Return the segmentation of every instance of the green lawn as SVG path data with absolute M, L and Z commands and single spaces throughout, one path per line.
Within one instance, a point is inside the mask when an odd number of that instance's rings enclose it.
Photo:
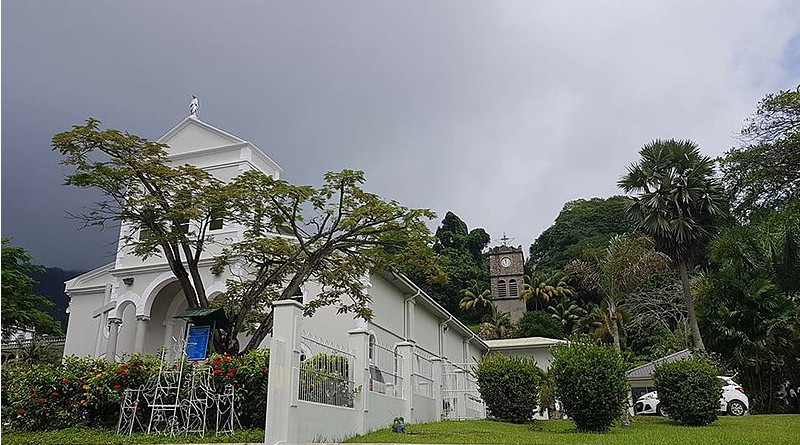
M 667 419 L 654 417 L 636 417 L 630 427 L 625 429 L 617 427 L 607 434 L 577 433 L 572 422 L 564 420 L 536 421 L 521 425 L 486 420 L 474 421 L 456 421 L 411 425 L 408 429 L 412 434 L 403 435 L 391 432 L 387 429 L 352 438 L 346 441 L 352 443 L 366 442 L 373 443 L 400 443 L 507 444 L 545 444 L 549 445 L 566 444 L 574 445 L 581 444 L 622 444 L 743 445 L 779 445 L 800 444 L 800 415 L 762 415 L 738 417 L 722 417 L 709 427 L 685 427 L 676 425 Z
M 77 428 L 43 432 L 2 432 L 2 445 L 20 445 L 25 444 L 48 445 L 79 444 L 83 445 L 128 444 L 203 443 L 222 443 L 226 442 L 243 443 L 251 442 L 256 443 L 263 443 L 264 437 L 263 430 L 252 430 L 238 431 L 234 434 L 229 436 L 185 436 L 167 437 L 159 435 L 138 433 L 128 436 L 118 436 L 113 430 Z

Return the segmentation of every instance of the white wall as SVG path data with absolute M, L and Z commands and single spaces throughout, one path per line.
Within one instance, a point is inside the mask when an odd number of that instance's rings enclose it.
M 441 321 L 437 318 L 426 308 L 418 303 L 415 307 L 415 334 L 413 339 L 416 343 L 418 347 L 423 349 L 433 355 L 439 355 L 439 324 Z
M 99 323 L 103 319 L 102 315 L 95 318 L 92 317 L 94 311 L 100 307 L 103 303 L 104 291 L 101 290 L 95 293 L 85 294 L 76 294 L 71 297 L 70 304 L 69 322 L 67 326 L 66 339 L 64 349 L 64 356 L 75 355 L 81 357 L 90 356 L 94 356 L 97 333 Z M 105 344 L 103 341 L 102 349 L 104 352 Z M 104 341 L 106 336 L 102 336 Z

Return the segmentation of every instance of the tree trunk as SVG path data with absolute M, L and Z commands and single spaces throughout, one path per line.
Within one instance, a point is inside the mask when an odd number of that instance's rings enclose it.
M 608 308 L 610 317 L 611 325 L 611 331 L 613 338 L 615 350 L 619 353 L 621 353 L 620 335 L 618 323 L 618 319 L 617 308 L 616 303 L 613 298 L 608 298 Z
M 690 326 L 695 349 L 701 352 L 705 352 L 704 344 L 701 335 L 690 290 L 690 285 L 686 261 L 681 261 L 679 264 L 679 268 L 683 289 L 683 294 L 688 316 L 688 322 Z
M 241 352 L 241 354 L 245 354 L 250 351 L 257 349 L 263 340 L 272 332 L 274 321 L 274 308 L 267 316 L 266 320 L 258 327 L 251 338 L 248 343 L 245 347 Z

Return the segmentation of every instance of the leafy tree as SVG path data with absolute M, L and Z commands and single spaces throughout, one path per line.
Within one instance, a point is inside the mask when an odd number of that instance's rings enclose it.
M 538 336 L 543 337 L 561 339 L 564 337 L 564 331 L 561 324 L 544 311 L 535 310 L 526 312 L 519 321 L 514 332 L 514 337 L 517 338 Z
M 744 143 L 742 147 L 731 149 L 720 160 L 721 169 L 725 186 L 732 196 L 734 213 L 743 218 L 748 218 L 755 212 L 784 208 L 788 205 L 800 205 L 800 86 L 794 90 L 789 90 L 767 95 L 759 104 L 755 115 L 749 119 L 741 133 Z
M 488 262 L 482 253 L 490 241 L 489 235 L 481 228 L 469 230 L 466 224 L 458 216 L 451 212 L 447 212 L 436 232 L 436 236 L 433 248 L 437 262 L 440 266 L 441 274 L 433 275 L 412 265 L 404 266 L 403 271 L 432 297 L 448 310 L 468 322 L 475 322 L 480 320 L 481 313 L 476 311 L 462 311 L 459 306 L 463 297 L 462 290 L 470 286 L 471 281 L 480 281 L 487 282 L 489 277 Z
M 429 210 L 408 208 L 365 191 L 361 187 L 365 180 L 363 172 L 347 170 L 326 174 L 324 183 L 320 188 L 293 185 L 252 169 L 231 181 L 230 187 L 236 199 L 230 209 L 231 219 L 245 228 L 242 239 L 226 246 L 215 267 L 230 267 L 233 278 L 227 281 L 227 292 L 213 304 L 225 307 L 233 322 L 229 336 L 253 326 L 253 335 L 243 351 L 255 349 L 272 330 L 271 302 L 293 298 L 305 283 L 312 280 L 321 287 L 321 292 L 304 307 L 309 316 L 322 306 L 335 305 L 340 313 L 352 313 L 365 319 L 370 319 L 369 298 L 362 280 L 373 269 L 396 271 L 400 265 L 413 261 L 423 271 L 435 264 L 427 255 L 430 238 L 425 221 L 435 215 Z
M 476 310 L 481 307 L 488 308 L 494 313 L 495 309 L 491 297 L 491 291 L 486 283 L 481 281 L 473 280 L 468 288 L 462 290 L 463 297 L 459 305 L 460 308 L 465 311 L 472 310 Z
M 346 170 L 327 174 L 322 187 L 296 186 L 256 171 L 249 171 L 226 184 L 201 169 L 187 165 L 174 166 L 169 162 L 166 145 L 114 130 L 100 130 L 98 121 L 90 118 L 86 123 L 53 137 L 53 148 L 63 155 L 62 163 L 75 168 L 75 172 L 67 177 L 67 185 L 99 190 L 104 198 L 88 212 L 79 216 L 86 224 L 102 226 L 110 222 L 123 223 L 122 238 L 135 255 L 142 257 L 163 256 L 177 279 L 190 308 L 210 306 L 199 265 L 203 254 L 214 241 L 208 233 L 211 223 L 222 218 L 239 224 L 244 234 L 243 238 L 226 246 L 216 265 L 216 271 L 230 265 L 234 279 L 228 281 L 227 292 L 212 304 L 226 308 L 231 328 L 214 330 L 214 343 L 216 351 L 238 353 L 240 349 L 237 339 L 238 333 L 252 330 L 253 335 L 244 350 L 254 349 L 272 329 L 271 301 L 292 298 L 307 280 L 314 279 L 323 289 L 322 294 L 305 308 L 309 315 L 322 305 L 335 305 L 340 312 L 351 312 L 366 319 L 371 315 L 361 280 L 372 268 L 392 269 L 403 260 L 413 261 L 424 274 L 433 263 L 428 254 L 429 232 L 423 221 L 434 216 L 429 210 L 410 209 L 362 190 L 363 172 Z
M 74 168 L 75 172 L 67 176 L 65 185 L 100 191 L 102 198 L 87 212 L 77 216 L 85 225 L 103 227 L 109 224 L 124 224 L 121 233 L 122 240 L 138 257 L 147 258 L 155 256 L 164 258 L 178 281 L 190 308 L 209 307 L 199 264 L 203 253 L 213 240 L 208 234 L 212 220 L 225 217 L 230 203 L 230 194 L 227 186 L 204 170 L 190 165 L 173 166 L 168 159 L 167 146 L 112 129 L 101 130 L 99 120 L 88 119 L 84 125 L 75 125 L 71 130 L 54 135 L 52 142 L 53 149 L 62 155 L 62 164 Z M 213 337 L 216 350 L 228 351 L 235 348 L 236 337 L 223 337 L 218 330 Z
M 773 396 L 784 381 L 800 381 L 800 280 L 797 273 L 800 267 L 800 214 L 787 210 L 772 214 L 748 225 L 727 229 L 708 246 L 712 264 L 717 270 L 708 274 L 699 309 L 699 313 L 704 330 L 710 339 L 710 348 L 721 355 L 724 365 L 739 372 L 742 383 L 751 399 L 755 412 L 773 412 L 776 408 Z
M 633 222 L 625 216 L 629 198 L 621 196 L 614 196 L 606 199 L 601 198 L 579 199 L 566 203 L 552 225 L 541 234 L 530 247 L 527 265 L 529 269 L 560 270 L 572 260 L 590 258 L 592 253 L 597 250 L 602 250 L 613 236 L 631 232 L 635 229 Z
M 668 267 L 669 259 L 663 254 L 655 250 L 653 241 L 648 237 L 640 235 L 622 235 L 611 238 L 604 253 L 596 257 L 593 261 L 575 260 L 566 266 L 567 273 L 577 277 L 587 289 L 599 291 L 604 297 L 603 303 L 607 310 L 608 318 L 601 313 L 599 319 L 612 335 L 615 349 L 621 352 L 620 333 L 620 312 L 619 304 L 629 295 L 636 290 L 654 274 Z
M 701 351 L 705 349 L 697 321 L 691 293 L 688 271 L 689 265 L 703 255 L 704 247 L 717 232 L 720 219 L 727 215 L 727 204 L 720 183 L 714 176 L 714 161 L 701 154 L 693 141 L 657 140 L 647 144 L 640 150 L 641 160 L 628 167 L 628 172 L 617 184 L 627 193 L 636 193 L 628 213 L 637 224 L 638 229 L 654 238 L 659 250 L 669 255 L 680 272 L 688 318 L 695 348 Z
M 567 284 L 563 271 L 550 271 L 534 270 L 529 274 L 525 275 L 524 280 L 523 291 L 520 297 L 527 303 L 533 301 L 534 305 L 534 309 L 538 309 L 541 302 L 541 309 L 546 307 L 552 299 L 568 296 L 569 297 L 574 296 L 574 292 L 571 286 Z
M 60 325 L 45 311 L 54 304 L 34 291 L 35 281 L 32 275 L 41 271 L 41 267 L 30 265 L 32 258 L 25 248 L 10 246 L 10 239 L 2 238 L 2 336 L 5 340 L 16 332 L 22 330 L 34 330 L 38 333 L 61 333 Z

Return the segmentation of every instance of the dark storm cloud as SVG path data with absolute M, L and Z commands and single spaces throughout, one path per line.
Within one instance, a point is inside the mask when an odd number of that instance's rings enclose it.
M 184 117 L 191 93 L 201 97 L 201 119 L 257 144 L 285 168 L 285 178 L 298 183 L 317 183 L 325 171 L 347 167 L 367 170 L 369 189 L 406 204 L 459 213 L 471 226 L 482 225 L 497 238 L 504 231 L 526 246 L 551 223 L 566 200 L 617 193 L 614 183 L 642 144 L 656 137 L 693 138 L 708 154 L 717 155 L 735 143 L 733 136 L 764 93 L 796 85 L 800 80 L 797 48 L 800 10 L 796 2 L 475 2 L 118 2 L 96 1 L 48 2 L 12 0 L 2 2 L 2 234 L 29 248 L 42 263 L 72 268 L 90 268 L 113 260 L 115 231 L 77 230 L 78 224 L 63 216 L 92 202 L 89 193 L 60 186 L 66 172 L 48 147 L 51 136 L 92 115 L 108 125 L 155 139 Z

